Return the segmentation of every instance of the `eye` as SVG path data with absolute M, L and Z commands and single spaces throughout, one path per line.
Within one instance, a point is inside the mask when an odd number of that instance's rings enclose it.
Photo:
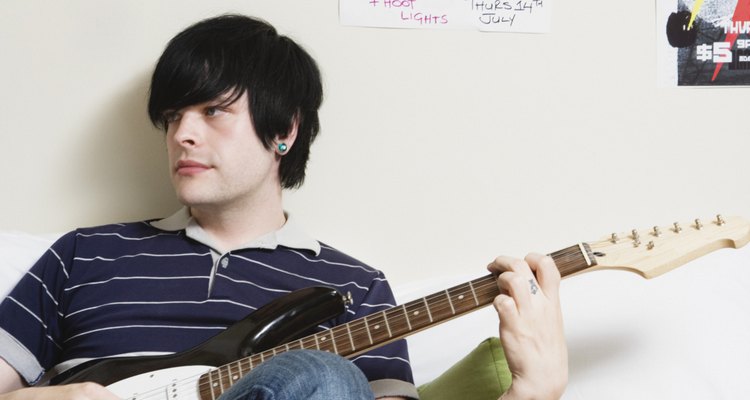
M 168 111 L 164 112 L 162 117 L 164 122 L 167 124 L 170 124 L 179 120 L 181 116 L 180 113 L 173 111 Z
M 217 106 L 208 106 L 204 111 L 205 115 L 210 117 L 215 116 L 224 111 L 223 107 Z

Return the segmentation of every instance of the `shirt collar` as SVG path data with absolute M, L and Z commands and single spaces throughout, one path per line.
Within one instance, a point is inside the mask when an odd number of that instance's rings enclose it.
M 312 251 L 315 255 L 319 255 L 321 248 L 320 243 L 308 235 L 295 224 L 293 218 L 287 213 L 285 213 L 286 223 L 279 229 L 261 236 L 250 242 L 232 250 L 259 248 L 260 249 L 275 249 L 279 246 L 282 246 L 295 249 Z M 187 207 L 183 207 L 172 215 L 166 218 L 150 222 L 153 227 L 165 231 L 180 231 L 184 230 L 187 236 L 214 249 L 213 241 L 209 234 L 203 230 L 191 215 Z

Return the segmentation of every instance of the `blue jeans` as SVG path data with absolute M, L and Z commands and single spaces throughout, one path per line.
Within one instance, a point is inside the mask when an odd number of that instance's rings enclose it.
M 339 356 L 328 352 L 308 350 L 294 350 L 277 355 L 251 371 L 222 395 L 218 400 L 325 400 L 338 399 L 373 400 L 374 396 L 362 371 L 349 361 Z

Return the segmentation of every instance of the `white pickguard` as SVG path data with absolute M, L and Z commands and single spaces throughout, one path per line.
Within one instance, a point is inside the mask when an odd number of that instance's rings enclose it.
M 199 395 L 198 384 L 200 376 L 214 368 L 209 366 L 183 366 L 154 371 L 138 375 L 119 381 L 106 387 L 123 400 L 201 400 Z

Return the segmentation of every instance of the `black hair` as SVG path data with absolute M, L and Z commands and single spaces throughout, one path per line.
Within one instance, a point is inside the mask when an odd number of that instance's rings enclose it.
M 278 34 L 274 27 L 264 21 L 241 15 L 223 15 L 201 21 L 185 29 L 169 42 L 156 66 L 152 77 L 148 107 L 149 116 L 154 126 L 167 130 L 166 113 L 228 95 L 230 104 L 247 92 L 250 116 L 257 134 L 266 148 L 270 149 L 276 136 L 284 137 L 292 128 L 294 123 L 298 124 L 297 139 L 281 160 L 279 173 L 282 188 L 300 187 L 303 182 L 311 144 L 319 132 L 318 110 L 322 101 L 322 85 L 319 69 L 311 56 L 290 38 Z

